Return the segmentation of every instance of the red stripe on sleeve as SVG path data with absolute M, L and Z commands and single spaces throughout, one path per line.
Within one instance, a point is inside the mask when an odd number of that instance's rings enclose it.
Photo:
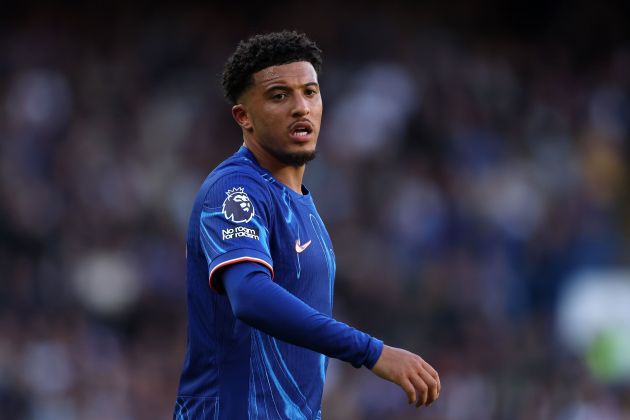
M 209 282 L 210 286 L 214 291 L 219 292 L 219 289 L 214 286 L 212 280 L 212 275 L 219 269 L 226 266 L 237 263 L 246 261 L 253 262 L 261 264 L 266 267 L 271 271 L 271 276 L 273 280 L 274 274 L 273 267 L 266 261 L 261 259 L 250 257 L 240 257 L 225 261 L 219 264 L 213 268 L 209 275 Z

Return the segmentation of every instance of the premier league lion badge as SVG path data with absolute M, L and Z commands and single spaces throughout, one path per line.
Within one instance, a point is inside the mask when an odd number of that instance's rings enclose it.
M 226 192 L 227 196 L 223 203 L 222 211 L 225 218 L 235 223 L 247 223 L 252 219 L 255 213 L 253 206 L 248 196 L 244 191 L 244 187 L 232 188 Z

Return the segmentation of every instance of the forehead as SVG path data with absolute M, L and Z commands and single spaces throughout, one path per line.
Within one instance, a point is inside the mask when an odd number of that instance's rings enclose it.
M 268 86 L 276 83 L 299 84 L 303 84 L 317 82 L 317 73 L 310 62 L 302 61 L 268 67 L 253 74 L 253 79 L 254 85 Z

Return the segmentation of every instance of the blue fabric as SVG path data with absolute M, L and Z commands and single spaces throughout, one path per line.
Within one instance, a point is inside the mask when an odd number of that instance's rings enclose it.
M 226 267 L 221 275 L 235 316 L 240 320 L 257 329 L 282 340 L 350 363 L 357 368 L 364 365 L 371 369 L 380 355 L 383 344 L 370 336 L 316 311 L 278 285 L 272 282 L 269 271 L 261 265 L 251 262 L 244 262 Z
M 356 366 L 369 365 L 380 356 L 380 342 L 331 320 L 335 270 L 335 259 L 331 241 L 308 190 L 302 187 L 302 195 L 288 189 L 257 163 L 250 151 L 242 148 L 212 171 L 201 186 L 192 209 L 186 243 L 187 267 L 188 338 L 174 415 L 178 419 L 316 419 L 321 417 L 320 407 L 328 359 L 321 352 L 348 360 Z M 240 283 L 229 280 L 233 302 L 226 295 L 221 272 L 231 272 L 231 265 L 250 267 L 255 263 L 254 278 L 265 272 L 266 280 L 247 278 L 244 283 L 260 291 L 265 307 L 283 308 L 275 299 L 294 299 L 293 312 L 301 315 L 306 328 L 301 335 L 298 326 L 290 323 L 285 331 L 279 322 L 263 316 L 250 306 L 260 304 L 241 290 Z M 323 338 L 323 346 L 308 335 L 314 330 Z M 235 316 L 231 303 L 238 303 L 237 312 L 247 323 Z M 336 339 L 346 343 L 343 348 L 333 343 Z

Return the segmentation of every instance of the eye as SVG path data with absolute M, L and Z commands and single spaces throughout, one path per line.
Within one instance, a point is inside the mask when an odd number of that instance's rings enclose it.
M 280 101 L 284 99 L 288 96 L 286 93 L 274 93 L 271 98 L 275 101 Z
M 311 97 L 316 95 L 318 93 L 317 90 L 313 89 L 307 89 L 305 92 L 306 96 L 307 96 Z

